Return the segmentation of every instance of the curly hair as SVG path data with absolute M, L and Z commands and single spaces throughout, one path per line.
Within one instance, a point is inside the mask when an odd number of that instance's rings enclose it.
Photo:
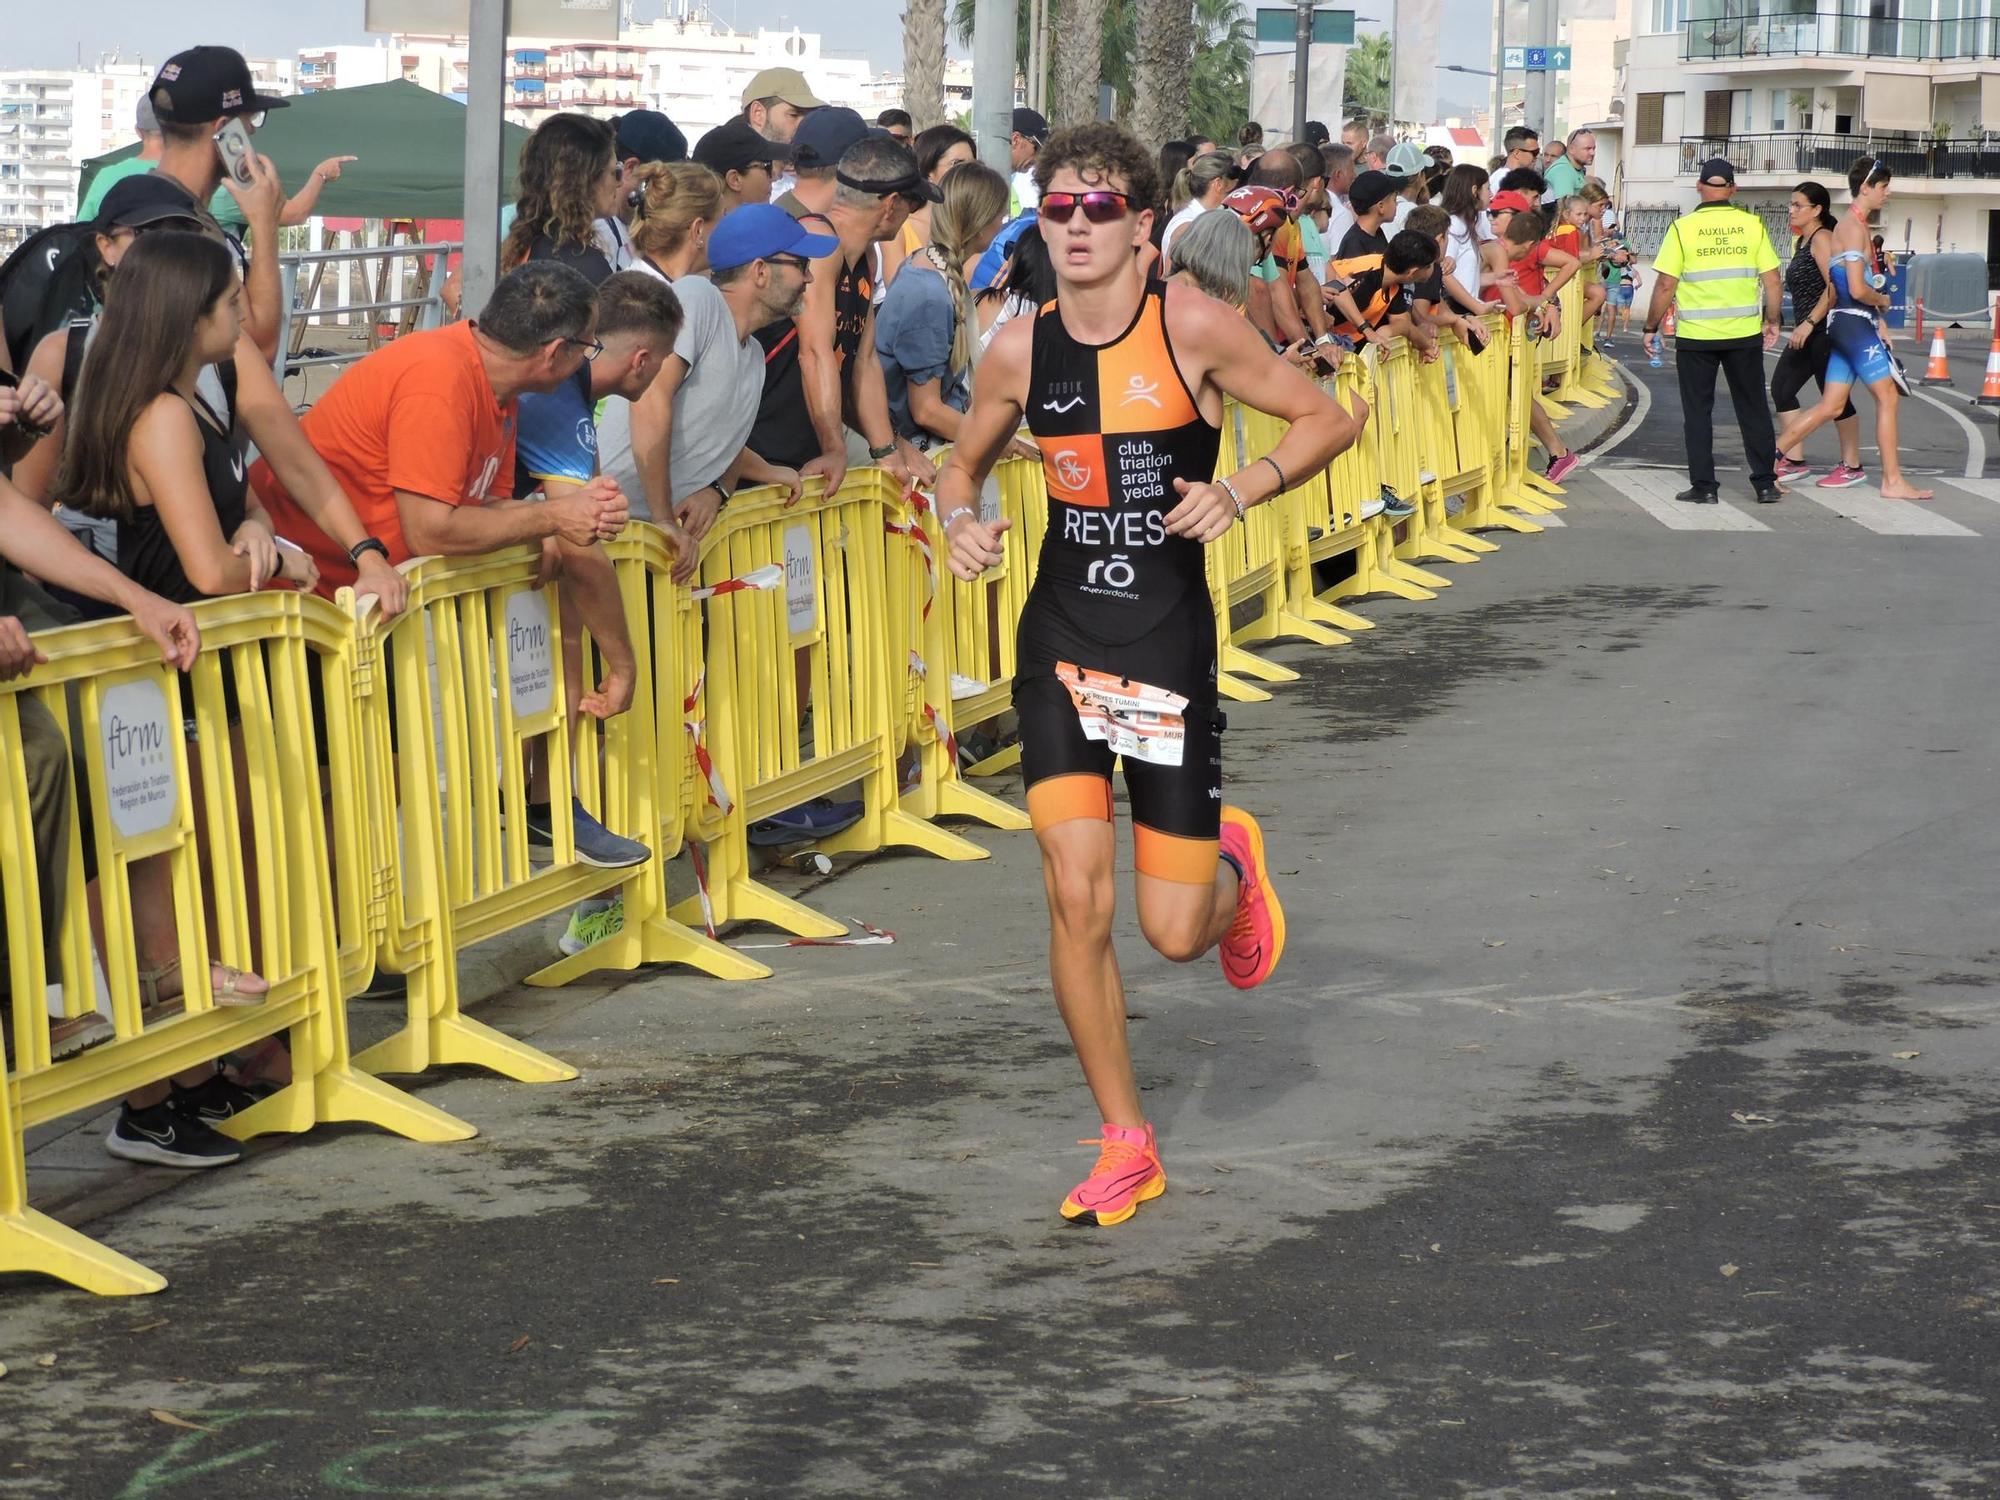
M 1120 178 L 1134 211 L 1157 208 L 1159 201 L 1159 182 L 1155 157 L 1133 134 L 1102 121 L 1055 131 L 1041 148 L 1035 160 L 1035 180 L 1038 190 L 1045 194 L 1055 173 L 1065 169 L 1075 170 L 1088 184 L 1107 185 Z
M 546 234 L 558 248 L 587 248 L 594 244 L 597 180 L 615 159 L 615 136 L 610 123 L 574 113 L 558 113 L 545 120 L 522 146 L 518 168 L 518 196 L 516 217 L 502 249 L 501 266 L 504 271 L 525 262 L 537 237 Z

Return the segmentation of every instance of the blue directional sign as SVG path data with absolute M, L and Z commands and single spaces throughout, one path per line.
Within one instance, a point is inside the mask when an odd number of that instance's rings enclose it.
M 1503 49 L 1503 68 L 1530 71 L 1567 71 L 1571 65 L 1571 49 L 1567 47 L 1508 47 Z

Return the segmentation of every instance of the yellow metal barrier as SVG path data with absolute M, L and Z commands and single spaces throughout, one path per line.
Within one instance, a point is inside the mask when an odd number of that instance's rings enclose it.
M 363 803 L 343 800 L 353 768 L 345 621 L 334 605 L 290 593 L 267 593 L 205 602 L 195 610 L 205 639 L 191 679 L 202 811 L 198 828 L 180 681 L 128 619 L 106 621 L 36 636 L 48 663 L 0 689 L 0 803 L 7 829 L 0 846 L 0 884 L 6 889 L 13 1067 L 0 1094 L 0 1270 L 44 1272 L 103 1295 L 158 1291 L 164 1278 L 26 1206 L 25 1129 L 117 1098 L 283 1032 L 289 1037 L 293 1082 L 222 1127 L 233 1136 L 303 1130 L 320 1121 L 365 1121 L 425 1141 L 467 1137 L 463 1124 L 361 1072 L 349 1058 L 331 869 L 364 870 Z M 44 741 L 53 727 L 67 760 L 84 764 L 85 785 L 74 786 L 56 975 L 48 974 L 25 768 L 24 715 Z M 185 994 L 148 1011 L 141 1010 L 131 866 L 150 857 L 166 859 Z M 87 808 L 101 903 L 110 1040 L 60 1061 L 52 1055 L 52 1024 L 90 1018 L 97 993 L 78 808 Z M 210 989 L 210 921 L 218 960 L 263 974 L 272 987 L 260 1005 L 218 1008 Z M 315 753 L 308 659 L 323 673 L 331 766 L 326 808 Z M 42 998 L 59 978 L 63 1001 L 51 1017 Z
M 948 644 L 948 671 L 985 687 L 953 701 L 953 726 L 977 724 L 1012 708 L 1012 684 L 1016 670 L 1017 626 L 1033 583 L 1048 516 L 1045 476 L 1039 461 L 1012 456 L 998 463 L 980 495 L 982 519 L 1009 518 L 1014 524 L 1002 538 L 1003 562 L 977 582 L 968 584 L 944 573 L 945 587 L 939 602 Z M 1018 765 L 1021 753 L 1018 741 L 967 768 L 966 776 L 988 776 Z
M 1282 613 L 1285 599 L 1284 542 L 1281 507 L 1267 504 L 1250 510 L 1242 521 L 1205 549 L 1206 576 L 1217 629 L 1218 692 L 1235 701 L 1267 701 L 1271 694 L 1245 678 L 1278 683 L 1298 680 L 1299 673 L 1250 653 L 1239 642 L 1296 634 L 1311 640 L 1312 634 L 1290 628 Z M 1246 446 L 1246 411 L 1235 402 L 1226 402 L 1216 472 L 1231 475 L 1276 444 L 1277 438 L 1260 429 L 1259 436 L 1270 440 L 1255 450 Z M 1255 610 L 1240 629 L 1233 623 L 1238 610 Z
M 903 519 L 890 522 L 893 538 L 889 552 L 891 660 L 900 655 L 907 660 L 906 691 L 895 699 L 900 712 L 896 735 L 899 755 L 914 745 L 918 760 L 915 780 L 898 792 L 901 811 L 927 821 L 943 816 L 972 817 L 1002 829 L 1025 830 L 1031 826 L 1027 813 L 965 783 L 958 762 L 957 728 L 990 719 L 1010 708 L 1015 640 L 1012 628 L 1025 601 L 1029 570 L 1020 520 L 1002 537 L 1002 563 L 970 585 L 951 577 L 944 561 L 945 539 L 932 501 L 914 489 L 906 493 Z M 1006 502 L 1000 487 L 989 481 L 980 509 L 992 520 L 1005 513 Z
M 1531 514 L 1545 514 L 1565 507 L 1553 496 L 1558 488 L 1530 470 L 1531 415 L 1538 400 L 1543 373 L 1539 352 L 1525 339 L 1525 319 L 1509 319 L 1507 364 L 1508 382 L 1505 455 L 1499 504 Z
M 1497 340 L 1476 355 L 1452 335 L 1442 338 L 1438 361 L 1418 367 L 1419 406 L 1423 419 L 1420 450 L 1429 457 L 1434 481 L 1426 487 L 1427 516 L 1438 538 L 1468 556 L 1496 551 L 1498 546 L 1475 531 L 1504 524 L 1495 517 L 1490 448 L 1484 428 L 1485 405 L 1482 386 L 1503 360 Z
M 540 548 L 520 546 L 473 558 L 421 558 L 405 566 L 411 594 L 406 612 L 385 626 L 366 604 L 356 608 L 356 630 L 365 647 L 386 654 L 385 686 L 364 699 L 364 761 L 373 776 L 379 858 L 391 892 L 380 949 L 389 966 L 409 977 L 405 1026 L 361 1055 L 361 1065 L 378 1072 L 413 1073 L 448 1064 L 479 1066 L 525 1082 L 561 1081 L 577 1076 L 569 1065 L 460 1013 L 457 961 L 459 949 L 551 915 L 623 883 L 628 873 L 594 868 L 577 859 L 571 818 L 572 780 L 559 602 L 556 589 L 539 586 Z M 538 741 L 547 766 L 553 838 L 552 860 L 539 871 L 531 866 L 526 832 L 527 749 Z M 620 783 L 637 748 L 631 714 L 608 725 L 605 750 L 612 784 Z M 394 696 L 394 754 L 388 724 Z
M 769 889 L 750 874 L 748 825 L 858 783 L 865 812 L 858 824 L 818 845 L 827 852 L 863 851 L 904 844 L 951 860 L 987 858 L 986 851 L 898 806 L 894 703 L 908 672 L 908 659 L 891 660 L 887 548 L 901 511 L 901 492 L 880 470 L 860 469 L 830 498 L 817 494 L 788 509 L 780 492 L 768 489 L 736 497 L 705 540 L 702 581 L 711 587 L 779 570 L 783 586 L 719 592 L 707 602 L 706 682 L 693 712 L 728 796 L 728 807 L 711 807 L 700 831 L 709 851 L 704 894 L 674 908 L 679 921 L 764 921 L 804 936 L 841 936 L 845 926 Z
M 623 888 L 624 924 L 619 932 L 528 977 L 527 984 L 556 987 L 598 969 L 673 963 L 689 965 L 726 980 L 768 978 L 769 967 L 672 918 L 665 867 L 685 849 L 698 806 L 705 806 L 712 787 L 698 756 L 693 717 L 701 702 L 702 612 L 688 588 L 672 581 L 673 551 L 659 527 L 635 522 L 606 547 L 617 573 L 636 664 L 635 692 L 629 713 L 612 722 L 610 733 L 626 735 L 618 775 L 599 774 L 613 763 L 597 754 L 602 735 L 587 716 L 577 726 L 576 765 L 585 800 L 608 826 L 652 832 L 653 859 L 630 872 Z
M 1403 580 L 1433 591 L 1452 586 L 1450 578 L 1416 565 L 1419 558 L 1470 562 L 1473 557 L 1432 535 L 1443 530 L 1443 501 L 1431 501 L 1435 486 L 1434 456 L 1427 456 L 1423 447 L 1428 425 L 1417 398 L 1419 354 L 1407 341 L 1397 341 L 1390 351 L 1377 357 L 1377 389 L 1380 397 L 1372 422 L 1379 427 L 1378 452 L 1384 483 L 1415 507 L 1415 514 L 1393 525 L 1401 529 L 1392 553 Z

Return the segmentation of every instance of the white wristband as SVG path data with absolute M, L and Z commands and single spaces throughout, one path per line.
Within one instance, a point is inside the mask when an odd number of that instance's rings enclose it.
M 941 530 L 947 533 L 953 522 L 961 516 L 974 515 L 974 511 L 971 507 L 960 505 L 941 518 Z

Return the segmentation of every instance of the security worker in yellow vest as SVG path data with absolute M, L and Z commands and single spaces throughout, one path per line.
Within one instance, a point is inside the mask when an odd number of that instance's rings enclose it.
M 1690 503 L 1719 503 L 1713 449 L 1712 406 L 1718 367 L 1727 380 L 1757 501 L 1774 504 L 1782 496 L 1775 477 L 1775 433 L 1766 391 L 1763 353 L 1777 344 L 1780 315 L 1779 261 L 1760 218 L 1730 202 L 1736 187 L 1733 164 L 1719 156 L 1704 163 L 1698 178 L 1699 206 L 1672 223 L 1653 264 L 1657 277 L 1642 341 L 1649 356 L 1661 349 L 1660 329 L 1670 305 L 1677 305 L 1677 367 L 1691 484 L 1675 498 Z

